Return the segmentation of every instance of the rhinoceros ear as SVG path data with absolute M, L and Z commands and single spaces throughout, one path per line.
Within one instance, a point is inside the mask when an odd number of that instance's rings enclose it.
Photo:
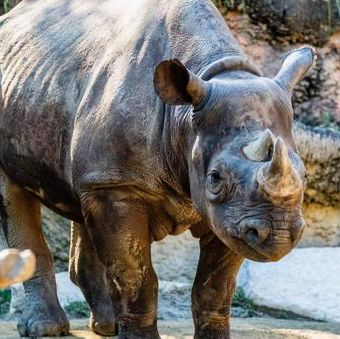
M 317 59 L 317 51 L 312 47 L 305 46 L 301 48 L 295 49 L 291 51 L 286 54 L 280 70 L 274 79 L 278 82 L 291 93 L 294 87 L 314 66 Z
M 154 75 L 154 84 L 156 92 L 162 100 L 169 104 L 178 105 L 190 104 L 197 106 L 204 101 L 208 93 L 208 87 L 207 83 L 188 70 L 181 62 L 175 59 L 175 60 L 164 61 L 157 66 Z

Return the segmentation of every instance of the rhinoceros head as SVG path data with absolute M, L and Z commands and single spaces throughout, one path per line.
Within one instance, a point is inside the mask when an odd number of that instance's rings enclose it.
M 285 58 L 281 68 L 274 79 L 265 78 L 245 72 L 229 70 L 218 74 L 206 82 L 189 71 L 177 60 L 162 62 L 155 72 L 155 85 L 157 93 L 165 102 L 178 105 L 190 103 L 192 107 L 190 114 L 192 130 L 192 139 L 188 157 L 191 195 L 196 209 L 209 224 L 214 233 L 230 248 L 248 258 L 260 261 L 274 261 L 279 259 L 290 251 L 297 243 L 301 237 L 304 225 L 301 209 L 303 198 L 305 171 L 293 139 L 292 130 L 293 109 L 291 103 L 291 95 L 293 87 L 313 66 L 317 54 L 312 48 L 304 47 L 289 53 Z

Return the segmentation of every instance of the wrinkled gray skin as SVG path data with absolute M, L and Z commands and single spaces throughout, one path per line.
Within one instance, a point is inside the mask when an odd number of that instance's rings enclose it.
M 150 246 L 153 241 L 190 229 L 200 240 L 201 254 L 192 293 L 192 306 L 196 338 L 229 338 L 229 310 L 237 272 L 244 257 L 261 261 L 277 260 L 290 251 L 300 238 L 303 227 L 301 212 L 304 172 L 291 132 L 292 116 L 291 89 L 313 65 L 314 51 L 307 47 L 288 54 L 275 80 L 263 78 L 247 61 L 218 12 L 210 2 L 201 0 L 169 1 L 26 0 L 0 20 L 0 100 L 1 220 L 9 245 L 20 249 L 31 248 L 37 256 L 37 273 L 25 285 L 27 304 L 18 328 L 21 335 L 62 335 L 68 332 L 69 325 L 56 297 L 53 263 L 40 228 L 40 203 L 73 221 L 70 273 L 72 280 L 81 288 L 92 310 L 91 328 L 100 334 L 113 334 L 117 320 L 120 338 L 158 338 L 156 322 L 157 278 L 151 264 Z

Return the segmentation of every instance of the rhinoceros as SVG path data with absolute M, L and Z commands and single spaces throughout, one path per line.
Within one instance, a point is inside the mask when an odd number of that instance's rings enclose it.
M 90 326 L 96 333 L 114 335 L 117 322 L 119 338 L 159 338 L 157 327 L 157 277 L 153 268 L 150 251 L 152 242 L 190 230 L 200 243 L 200 257 L 192 292 L 192 310 L 195 327 L 195 338 L 229 338 L 229 311 L 237 273 L 244 258 L 260 261 L 277 261 L 299 242 L 304 226 L 301 210 L 305 171 L 292 135 L 293 114 L 291 96 L 294 86 L 313 66 L 316 56 L 315 49 L 305 46 L 287 53 L 274 79 L 263 77 L 242 51 L 213 3 L 207 0 L 147 0 L 143 1 L 103 0 L 24 0 L 20 5 L 0 20 L 0 101 L 1 221 L 10 247 L 33 249 L 37 259 L 37 272 L 25 285 L 26 306 L 17 328 L 21 336 L 66 335 L 69 329 L 69 323 L 57 299 L 52 260 L 41 229 L 40 204 L 73 221 L 70 267 L 71 278 L 83 292 L 92 312 Z

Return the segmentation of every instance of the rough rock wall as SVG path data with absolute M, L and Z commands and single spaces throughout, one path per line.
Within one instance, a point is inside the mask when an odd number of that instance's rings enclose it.
M 328 41 L 330 34 L 340 28 L 340 4 L 338 0 L 214 0 L 215 4 L 223 11 L 230 10 L 234 11 L 239 10 L 247 14 L 251 20 L 255 25 L 265 25 L 270 36 L 279 42 L 299 43 L 309 43 L 318 46 L 322 46 Z
M 294 130 L 295 138 L 305 165 L 307 172 L 307 183 L 305 191 L 304 213 L 307 225 L 302 241 L 300 246 L 340 246 L 340 136 L 340 132 L 326 128 L 314 128 L 295 123 Z

